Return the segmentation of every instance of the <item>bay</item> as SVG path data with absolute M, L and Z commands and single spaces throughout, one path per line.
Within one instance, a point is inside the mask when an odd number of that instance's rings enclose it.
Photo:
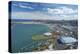
M 42 24 L 14 24 L 16 25 L 12 25 L 11 31 L 11 35 L 12 47 L 12 52 L 20 52 L 31 51 L 32 48 L 30 47 L 37 47 L 38 42 L 41 42 L 39 41 L 34 41 L 32 40 L 32 36 L 36 34 L 42 34 L 48 31 L 48 27 Z M 43 42 L 43 41 L 42 40 L 42 42 Z

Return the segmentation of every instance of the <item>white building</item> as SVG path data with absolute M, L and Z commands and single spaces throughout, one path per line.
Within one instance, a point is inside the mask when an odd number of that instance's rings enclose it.
M 43 35 L 47 36 L 51 36 L 53 34 L 49 32 L 44 33 Z

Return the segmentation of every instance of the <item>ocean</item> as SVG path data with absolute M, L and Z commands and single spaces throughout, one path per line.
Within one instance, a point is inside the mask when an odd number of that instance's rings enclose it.
M 25 52 L 26 51 L 27 52 L 32 51 L 32 48 L 37 47 L 39 42 L 45 42 L 43 41 L 34 41 L 32 40 L 32 36 L 35 34 L 42 34 L 46 32 L 48 32 L 48 27 L 44 25 L 40 24 L 15 24 L 11 26 L 11 40 L 12 48 L 12 52 L 16 52 L 14 53 L 19 52 Z

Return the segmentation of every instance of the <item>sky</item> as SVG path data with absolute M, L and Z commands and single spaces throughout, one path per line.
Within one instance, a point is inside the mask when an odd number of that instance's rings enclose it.
M 43 3 L 29 2 L 22 2 L 16 1 L 18 2 L 14 1 L 11 3 L 11 19 L 28 19 L 26 20 L 31 19 L 39 19 L 46 20 L 44 19 L 49 20 L 77 20 L 78 16 L 78 6 L 77 5 L 63 4 L 49 3 Z

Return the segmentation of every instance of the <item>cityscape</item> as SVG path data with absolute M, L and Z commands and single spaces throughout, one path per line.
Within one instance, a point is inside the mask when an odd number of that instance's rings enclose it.
M 8 23 L 12 24 L 11 25 L 11 48 L 12 52 L 11 50 L 12 53 L 25 52 L 30 52 L 45 51 L 63 50 L 68 50 L 77 49 L 78 47 L 78 21 L 77 17 L 78 13 L 77 12 L 78 6 L 76 5 L 63 4 L 47 3 L 41 3 L 31 2 L 27 2 L 11 1 L 13 2 L 9 2 L 9 9 L 11 6 L 11 11 L 9 11 L 11 17 L 8 19 L 12 21 Z

